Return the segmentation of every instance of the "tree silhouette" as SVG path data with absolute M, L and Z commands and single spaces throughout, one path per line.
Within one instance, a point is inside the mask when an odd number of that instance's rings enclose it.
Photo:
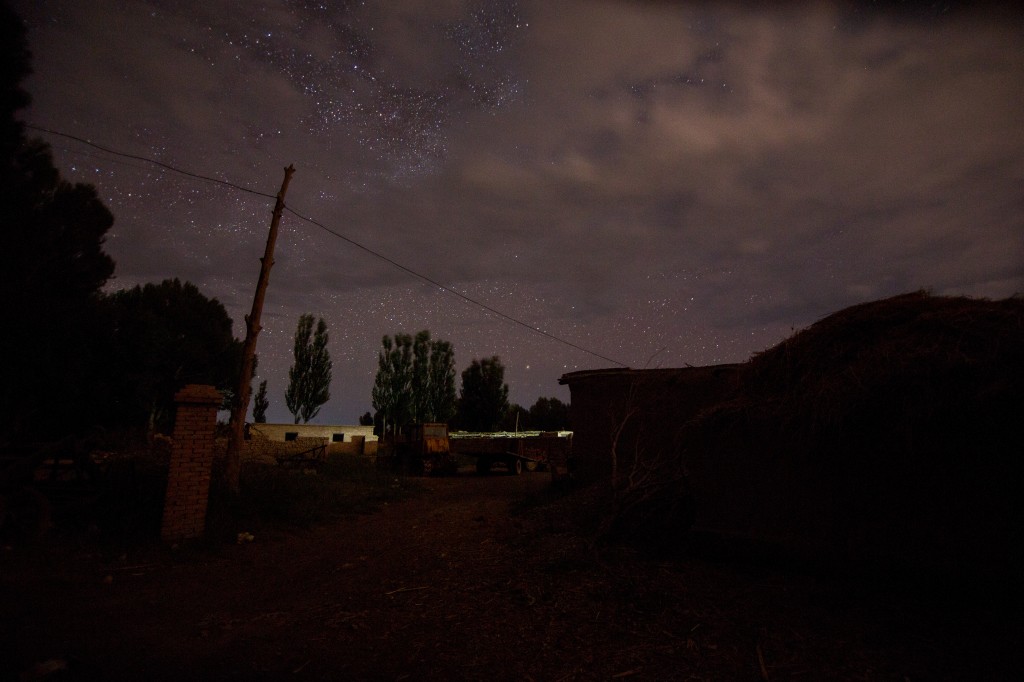
M 13 152 L 23 144 L 23 124 L 16 119 L 16 113 L 30 104 L 30 95 L 21 87 L 21 83 L 31 72 L 31 56 L 28 50 L 23 21 L 5 3 L 0 3 L 0 152 L 4 159 L 12 158 Z
M 451 343 L 443 340 L 433 340 L 431 344 L 428 377 L 426 408 L 424 421 L 448 422 L 455 416 L 457 408 L 457 400 L 455 384 L 455 370 L 454 351 Z
M 404 334 L 396 334 L 393 341 L 387 334 L 382 338 L 382 349 L 378 355 L 378 368 L 372 394 L 372 403 L 375 410 L 381 415 L 382 425 L 382 434 L 395 433 L 412 419 L 412 404 L 410 387 L 412 379 L 412 337 Z
M 104 304 L 114 329 L 112 354 L 107 368 L 111 390 L 109 405 L 111 422 L 122 426 L 145 425 L 151 430 L 168 430 L 173 414 L 173 395 L 187 383 L 211 384 L 226 392 L 236 385 L 240 361 L 241 343 L 232 335 L 232 321 L 222 304 L 216 299 L 207 298 L 192 284 L 174 279 L 115 292 L 105 299 Z
M 52 438 L 91 425 L 103 402 L 94 395 L 103 385 L 103 358 L 98 354 L 107 331 L 98 310 L 99 291 L 113 273 L 114 263 L 102 248 L 105 235 L 112 225 L 114 218 L 98 198 L 94 187 L 63 181 L 53 163 L 49 147 L 41 141 L 25 139 L 23 124 L 14 117 L 30 100 L 19 84 L 31 70 L 22 22 L 4 5 L 0 5 L 0 220 L 0 248 L 6 263 L 0 271 L 0 313 L 5 324 L 0 343 L 0 441 L 33 437 Z M 54 414 L 62 415 L 57 424 L 51 423 Z
M 385 335 L 382 340 L 382 348 L 378 356 L 378 369 L 373 390 L 373 406 L 381 418 L 383 426 L 392 434 L 410 422 L 447 422 L 455 413 L 456 399 L 454 381 L 455 375 L 453 347 L 448 341 L 431 339 L 429 331 L 423 330 L 414 335 L 396 334 L 393 339 Z
M 460 392 L 458 418 L 461 428 L 471 431 L 491 431 L 495 430 L 508 410 L 508 386 L 504 382 L 504 368 L 498 356 L 477 360 L 473 360 L 471 364 L 462 374 L 462 388 Z
M 548 398 L 540 397 L 529 410 L 529 425 L 530 430 L 550 431 L 567 430 L 569 426 L 569 406 L 556 398 Z
M 254 397 L 253 406 L 253 421 L 256 423 L 266 423 L 266 412 L 269 406 L 269 401 L 267 395 L 267 379 L 260 382 Z
M 305 423 L 317 415 L 321 406 L 329 400 L 330 396 L 329 390 L 332 373 L 332 364 L 327 347 L 329 338 L 325 321 L 320 317 L 314 334 L 313 329 L 314 316 L 309 313 L 300 316 L 295 335 L 293 353 L 294 363 L 289 370 L 289 385 L 286 391 L 285 402 L 297 425 L 300 419 Z
M 520 431 L 531 430 L 528 410 L 518 404 L 514 403 L 510 405 L 499 424 L 499 429 L 503 431 Z
M 411 381 L 409 386 L 412 396 L 412 422 L 433 422 L 429 401 L 429 382 L 430 332 L 424 329 L 416 334 L 413 341 Z

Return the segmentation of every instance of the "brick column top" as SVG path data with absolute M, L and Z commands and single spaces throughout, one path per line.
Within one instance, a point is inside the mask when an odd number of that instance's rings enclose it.
M 189 384 L 176 393 L 174 397 L 174 401 L 179 404 L 195 404 L 218 405 L 222 404 L 222 397 L 220 393 L 213 385 Z

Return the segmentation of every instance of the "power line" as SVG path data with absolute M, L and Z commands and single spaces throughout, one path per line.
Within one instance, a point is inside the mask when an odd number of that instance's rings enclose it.
M 502 312 L 483 302 L 475 299 L 414 270 L 330 228 L 318 221 L 303 215 L 286 205 L 285 210 L 298 218 L 315 226 L 357 248 L 412 276 L 422 280 L 444 291 L 503 319 L 549 339 L 619 366 L 627 367 L 628 363 L 613 359 L 555 335 L 542 330 L 519 319 Z M 122 152 L 98 144 L 77 136 L 25 123 L 26 128 L 70 139 L 114 155 L 150 163 L 179 174 L 192 178 L 221 185 L 266 198 L 277 199 L 276 195 L 269 194 L 224 180 L 185 170 L 149 157 Z
M 152 158 L 119 151 L 106 147 L 77 136 L 30 124 L 25 124 L 26 128 L 59 136 L 79 142 L 108 153 L 123 157 L 151 163 L 176 173 L 200 180 L 216 183 L 255 195 L 276 200 L 276 196 L 220 179 L 181 169 Z
M 286 205 L 285 210 L 297 217 L 320 228 L 341 240 L 378 258 L 417 278 L 467 302 L 480 307 L 489 312 L 497 315 L 506 321 L 525 328 L 535 333 L 607 361 L 612 364 L 628 368 L 627 364 L 611 358 L 562 338 L 556 336 L 522 321 L 514 317 L 442 284 L 415 270 L 348 238 L 324 224 L 300 214 Z

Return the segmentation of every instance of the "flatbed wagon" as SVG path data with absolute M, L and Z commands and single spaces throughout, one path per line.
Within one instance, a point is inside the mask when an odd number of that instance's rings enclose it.
M 548 468 L 549 462 L 563 459 L 571 445 L 572 431 L 547 432 L 533 431 L 535 432 L 503 432 L 487 433 L 453 432 L 449 433 L 450 448 L 453 453 L 475 458 L 478 473 L 488 473 L 494 465 L 504 466 L 509 473 L 518 475 L 524 470 L 531 471 Z

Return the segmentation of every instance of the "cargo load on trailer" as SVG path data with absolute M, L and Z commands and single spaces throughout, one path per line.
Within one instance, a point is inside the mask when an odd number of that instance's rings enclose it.
M 494 465 L 503 466 L 511 474 L 519 475 L 523 470 L 532 471 L 549 469 L 553 463 L 566 461 L 571 447 L 572 431 L 493 432 L 489 433 L 453 432 L 448 435 L 451 451 L 461 456 L 476 458 L 477 473 L 488 473 Z
M 486 474 L 496 465 L 515 475 L 521 474 L 523 470 L 532 471 L 550 469 L 555 479 L 567 476 L 571 450 L 572 431 L 488 432 L 449 432 L 445 423 L 424 423 L 405 426 L 396 436 L 382 441 L 381 450 L 383 456 L 408 473 L 425 475 L 457 472 L 459 459 L 474 458 L 478 473 Z

